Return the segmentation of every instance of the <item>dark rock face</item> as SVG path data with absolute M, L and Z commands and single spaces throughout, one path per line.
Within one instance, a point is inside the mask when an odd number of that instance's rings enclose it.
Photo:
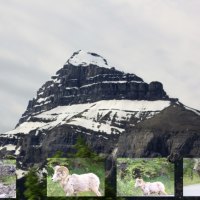
M 156 100 L 157 99 L 162 99 L 166 94 L 163 90 L 163 85 L 159 82 L 151 82 L 149 85 L 148 89 L 148 93 L 147 94 L 148 98 Z
M 129 157 L 148 157 L 167 156 L 172 161 L 178 160 L 183 157 L 192 156 L 200 156 L 200 151 L 199 147 L 200 143 L 200 116 L 186 109 L 180 105 L 175 106 L 171 106 L 162 111 L 157 115 L 138 124 L 134 129 L 130 129 L 127 133 L 120 136 L 119 141 L 118 156 Z
M 93 150 L 98 153 L 105 153 L 110 154 L 115 146 L 118 140 L 118 135 L 98 134 L 94 132 L 88 130 L 86 135 L 85 130 L 83 130 L 79 133 L 76 131 L 77 127 L 67 125 L 63 125 L 46 132 L 37 132 L 37 136 L 35 131 L 30 132 L 29 134 L 24 136 L 20 154 L 18 158 L 24 165 L 19 167 L 24 168 L 31 167 L 34 163 L 40 166 L 43 165 L 47 158 L 51 157 L 58 151 L 62 151 L 65 156 L 69 156 L 69 154 L 75 152 L 74 145 L 76 142 L 78 136 L 80 135 Z
M 87 66 L 75 66 L 67 62 L 56 74 L 56 76 L 52 76 L 52 80 L 48 81 L 39 89 L 37 93 L 37 97 L 30 101 L 29 102 L 27 109 L 20 120 L 18 125 L 23 122 L 27 120 L 30 116 L 49 110 L 58 106 L 69 105 L 73 104 L 82 103 L 93 102 L 101 100 L 123 99 L 138 100 L 150 100 L 169 99 L 165 92 L 161 83 L 157 82 L 152 82 L 149 84 L 146 83 L 140 78 L 134 74 L 125 73 L 117 70 L 114 68 L 110 68 L 100 67 L 96 65 L 91 64 Z

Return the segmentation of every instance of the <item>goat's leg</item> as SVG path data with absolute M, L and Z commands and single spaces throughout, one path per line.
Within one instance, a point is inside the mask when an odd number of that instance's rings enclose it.
M 158 194 L 159 197 L 162 193 L 161 191 L 158 191 L 157 195 Z
M 168 194 L 164 191 L 166 190 L 164 190 L 160 192 L 161 194 L 166 195 Z
M 98 196 L 102 196 L 99 190 L 97 189 L 99 188 L 92 188 L 91 190 Z
M 74 192 L 74 196 L 77 196 L 77 192 Z
M 68 193 L 66 193 L 66 196 L 70 196 L 70 194 Z
M 67 187 L 65 186 L 64 190 L 66 194 L 66 196 L 74 196 L 74 194 L 75 192 L 73 187 Z

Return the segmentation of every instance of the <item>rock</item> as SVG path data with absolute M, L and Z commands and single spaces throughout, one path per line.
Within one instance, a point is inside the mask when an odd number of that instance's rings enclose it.
M 148 89 L 147 96 L 151 99 L 155 99 L 153 100 L 160 99 L 164 96 L 166 96 L 166 94 L 164 90 L 163 91 L 163 87 L 162 83 L 155 81 L 157 82 L 151 82 L 148 87 Z
M 16 184 L 12 184 L 7 186 L 2 184 L 0 184 L 0 198 L 16 198 Z
M 23 142 L 20 154 L 17 158 L 23 163 L 23 167 L 26 168 L 32 166 L 37 163 L 38 166 L 43 166 L 47 158 L 51 157 L 58 151 L 62 151 L 64 154 L 64 156 L 69 156 L 70 154 L 75 152 L 74 144 L 75 144 L 78 137 L 81 136 L 85 139 L 87 144 L 97 153 L 101 153 L 103 152 L 109 154 L 112 150 L 118 139 L 118 135 L 106 135 L 107 140 L 102 136 L 105 134 L 98 134 L 94 132 L 88 130 L 86 135 L 84 132 L 86 131 L 85 129 L 82 133 L 76 132 L 76 127 L 71 126 L 67 125 L 56 127 L 45 134 L 41 132 L 36 136 L 34 131 L 24 137 Z
M 0 176 L 4 176 L 13 175 L 15 174 L 16 169 L 14 165 L 0 165 Z

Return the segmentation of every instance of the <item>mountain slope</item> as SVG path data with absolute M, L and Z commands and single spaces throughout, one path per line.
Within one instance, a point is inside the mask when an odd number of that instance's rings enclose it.
M 170 106 L 161 111 L 159 114 L 136 125 L 135 129 L 130 129 L 124 134 L 120 136 L 119 141 L 118 156 L 143 157 L 168 156 L 170 160 L 174 161 L 183 157 L 194 156 L 194 157 L 200 155 L 200 112 L 194 109 L 191 109 L 179 103 Z

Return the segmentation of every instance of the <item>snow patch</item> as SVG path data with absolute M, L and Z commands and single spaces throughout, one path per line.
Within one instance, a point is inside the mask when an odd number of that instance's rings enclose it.
M 144 101 L 134 100 L 103 100 L 97 102 L 91 103 L 79 104 L 64 106 L 59 106 L 55 108 L 45 112 L 38 114 L 34 116 L 34 122 L 30 121 L 23 123 L 15 129 L 0 135 L 3 136 L 9 136 L 20 133 L 27 134 L 31 131 L 37 130 L 36 135 L 40 132 L 37 131 L 49 130 L 59 125 L 68 124 L 80 126 L 90 130 L 104 132 L 108 134 L 115 133 L 122 133 L 125 129 L 120 128 L 122 123 L 125 121 L 129 121 L 132 117 L 137 118 L 138 122 L 143 119 L 152 117 L 157 114 L 162 110 L 170 105 L 170 101 L 160 100 L 154 101 L 150 101 L 142 100 Z
M 7 151 L 11 151 L 15 150 L 16 146 L 11 144 L 7 144 L 9 145 L 2 146 L 1 145 L 0 150 L 4 148 L 8 149 L 7 150 Z
M 119 84 L 127 83 L 128 81 L 103 81 L 101 82 L 93 83 L 81 86 L 80 88 L 90 87 L 94 85 L 103 84 L 120 83 Z M 141 83 L 144 81 L 129 81 L 129 82 L 134 83 Z
M 32 130 L 34 130 L 45 125 L 46 125 L 46 123 L 40 122 L 25 122 L 21 124 L 17 127 L 17 128 L 11 131 L 4 133 L 5 134 L 15 134 L 22 133 L 27 134 Z
M 29 172 L 24 170 L 18 169 L 16 171 L 17 179 L 19 179 L 25 176 L 25 175 Z
M 96 132 L 101 132 L 109 134 L 114 133 L 114 134 L 118 132 L 118 133 L 122 133 L 124 130 L 125 129 L 116 128 L 118 127 L 111 126 L 108 124 L 101 123 L 92 121 L 93 120 L 90 120 L 82 118 L 76 118 L 78 119 L 74 119 L 70 122 L 67 124 L 70 124 L 83 127 L 87 129 L 92 130 Z
M 100 67 L 108 67 L 107 62 L 104 58 L 99 55 L 93 53 L 82 51 L 84 50 L 81 50 L 73 54 L 73 56 L 65 63 L 67 64 L 71 64 L 75 66 L 86 66 L 90 65 L 90 64 L 99 66 Z
M 20 154 L 21 146 L 20 146 L 16 149 L 15 154 L 15 155 L 19 155 Z
M 46 101 L 47 97 L 45 98 L 40 98 L 36 101 L 39 103 Z

